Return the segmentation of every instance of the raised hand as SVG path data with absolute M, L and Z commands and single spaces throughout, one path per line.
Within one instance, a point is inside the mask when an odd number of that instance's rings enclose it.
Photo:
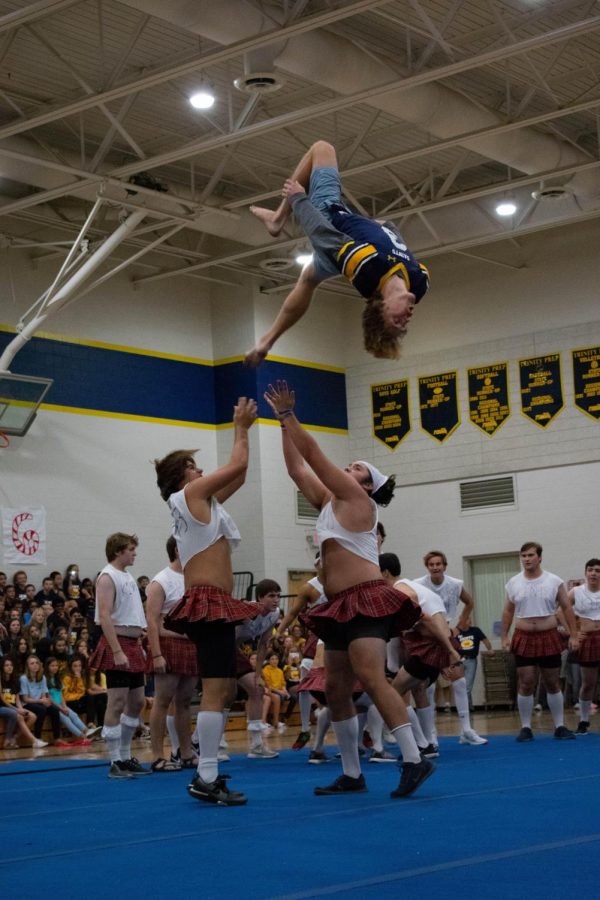
M 257 415 L 257 402 L 253 399 L 244 397 L 240 397 L 237 404 L 234 407 L 234 411 L 233 420 L 234 424 L 246 429 L 250 428 L 256 419 Z
M 295 392 L 288 387 L 287 382 L 277 380 L 275 387 L 270 383 L 267 390 L 264 394 L 264 398 L 278 418 L 284 413 L 292 411 L 295 405 Z

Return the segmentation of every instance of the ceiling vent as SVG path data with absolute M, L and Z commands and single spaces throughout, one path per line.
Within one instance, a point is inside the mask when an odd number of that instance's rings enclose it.
M 281 257 L 271 257 L 261 261 L 259 265 L 262 270 L 268 272 L 275 273 L 284 271 L 292 267 L 294 263 L 292 259 Z
M 249 72 L 234 80 L 234 84 L 237 89 L 245 93 L 252 94 L 262 94 L 275 92 L 283 86 L 284 79 L 272 72 Z
M 296 521 L 299 523 L 314 523 L 318 518 L 319 512 L 306 498 L 300 491 L 296 491 Z
M 462 512 L 495 507 L 515 507 L 515 488 L 513 475 L 476 481 L 463 482 L 459 483 L 460 493 L 460 507 Z
M 561 186 L 546 186 L 532 192 L 532 197 L 537 200 L 560 200 L 572 196 L 572 192 L 568 188 Z

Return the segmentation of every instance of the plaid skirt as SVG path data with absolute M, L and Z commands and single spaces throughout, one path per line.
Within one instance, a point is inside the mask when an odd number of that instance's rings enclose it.
M 425 664 L 441 671 L 447 668 L 451 663 L 449 652 L 440 644 L 431 637 L 419 634 L 406 633 L 401 637 L 409 657 L 417 657 Z M 455 649 L 460 652 L 460 642 L 455 638 L 450 638 L 451 642 Z M 461 677 L 464 673 L 457 665 L 457 670 L 461 673 L 456 677 Z
M 311 632 L 308 636 L 302 652 L 302 659 L 314 659 L 317 647 L 318 639 L 316 635 Z
M 228 623 L 237 624 L 247 619 L 254 619 L 259 613 L 259 609 L 256 603 L 235 599 L 226 591 L 214 586 L 204 585 L 195 585 L 190 588 L 179 602 L 165 618 L 164 625 L 167 630 L 180 634 L 186 634 L 187 624 L 201 621 L 223 621 Z
M 332 596 L 326 603 L 318 605 L 300 617 L 303 623 L 319 637 L 325 637 L 328 633 L 327 625 L 332 620 L 343 624 L 360 615 L 371 618 L 380 618 L 385 616 L 394 615 L 393 626 L 395 630 L 402 631 L 408 630 L 420 619 L 422 614 L 419 605 L 406 595 L 392 587 L 383 578 L 355 585 Z
M 167 636 L 160 636 L 160 651 L 165 660 L 167 673 L 188 676 L 198 676 L 197 650 L 194 644 L 188 639 L 184 637 L 178 638 Z M 149 651 L 146 661 L 146 672 L 149 674 L 154 672 L 154 661 Z
M 527 631 L 517 628 L 514 631 L 511 643 L 510 652 L 517 656 L 533 658 L 539 658 L 560 655 L 563 649 L 557 628 L 555 627 L 542 631 Z
M 600 630 L 596 630 L 581 635 L 581 639 L 579 649 L 577 652 L 577 658 L 580 663 L 589 665 L 594 664 L 600 664 Z
M 140 640 L 136 638 L 117 635 L 118 642 L 129 662 L 129 666 L 115 666 L 113 652 L 104 636 L 101 637 L 96 648 L 89 661 L 89 668 L 103 672 L 112 671 L 124 671 L 132 673 L 141 673 L 146 671 L 146 658 Z

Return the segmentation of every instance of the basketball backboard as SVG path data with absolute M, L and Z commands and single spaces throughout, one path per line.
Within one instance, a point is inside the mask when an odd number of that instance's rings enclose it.
M 2 373 L 0 377 L 0 431 L 7 435 L 22 436 L 26 434 L 35 418 L 38 409 L 48 391 L 53 383 L 52 379 L 34 377 L 30 376 Z

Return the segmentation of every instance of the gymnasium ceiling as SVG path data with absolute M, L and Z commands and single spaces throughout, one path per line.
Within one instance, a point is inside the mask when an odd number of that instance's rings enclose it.
M 143 204 L 148 212 L 141 226 L 114 253 L 111 264 L 137 255 L 127 274 L 139 284 L 166 281 L 171 293 L 182 278 L 235 285 L 241 274 L 255 274 L 265 292 L 283 290 L 298 273 L 292 255 L 305 244 L 294 230 L 273 243 L 247 210 L 249 203 L 275 204 L 281 184 L 305 149 L 319 137 L 336 144 L 347 195 L 360 211 L 396 220 L 414 252 L 426 261 L 441 254 L 464 254 L 488 260 L 492 266 L 520 267 L 526 258 L 527 235 L 600 217 L 600 3 L 584 0 L 207 0 L 49 0 L 0 3 L 0 242 L 21 248 L 47 267 L 49 281 L 99 195 L 103 201 L 88 233 L 93 245 L 115 230 L 124 212 Z M 209 112 L 194 111 L 187 99 L 204 81 L 213 87 L 217 100 Z M 496 203 L 506 195 L 514 198 L 518 212 L 506 219 L 495 214 Z M 336 282 L 333 291 L 349 290 Z

